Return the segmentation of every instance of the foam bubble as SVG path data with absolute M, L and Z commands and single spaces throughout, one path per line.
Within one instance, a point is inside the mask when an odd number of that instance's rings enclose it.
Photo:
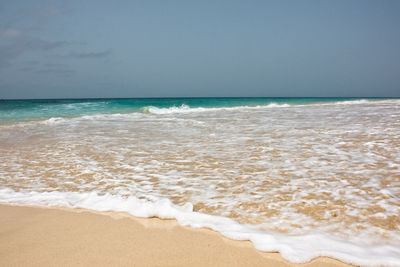
M 6 188 L 0 190 L 0 202 L 14 204 L 49 206 L 62 206 L 72 208 L 81 208 L 99 211 L 106 211 L 125 212 L 138 217 L 157 217 L 163 219 L 176 219 L 180 225 L 198 228 L 209 228 L 219 232 L 225 236 L 235 240 L 248 240 L 252 242 L 256 249 L 267 252 L 280 252 L 285 259 L 295 263 L 304 263 L 320 256 L 326 256 L 333 257 L 348 263 L 366 266 L 400 266 L 400 248 L 387 245 L 369 246 L 363 246 L 341 241 L 318 233 L 300 236 L 290 236 L 278 234 L 267 233 L 251 225 L 242 225 L 229 218 L 204 214 L 197 212 L 193 212 L 193 206 L 189 203 L 182 206 L 176 206 L 167 199 L 157 199 L 153 201 L 142 200 L 132 196 L 125 198 L 108 194 L 100 195 L 95 192 L 80 193 L 74 192 L 37 192 L 33 191 L 27 192 L 23 191 L 17 192 Z

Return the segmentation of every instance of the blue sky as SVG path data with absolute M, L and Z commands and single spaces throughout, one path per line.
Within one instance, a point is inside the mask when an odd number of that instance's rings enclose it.
M 333 1 L 118 1 L 9 1 L 0 1 L 0 98 L 158 97 L 229 96 L 400 96 L 400 1 L 337 0 Z

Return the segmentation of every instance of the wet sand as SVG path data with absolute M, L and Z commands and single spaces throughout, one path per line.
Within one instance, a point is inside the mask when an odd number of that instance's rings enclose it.
M 78 210 L 17 206 L 0 205 L 0 266 L 231 266 L 324 266 L 351 266 L 333 259 L 322 257 L 305 264 L 295 265 L 281 258 L 279 253 L 265 253 L 255 250 L 249 241 L 231 241 L 216 232 L 206 229 L 196 229 L 179 226 L 175 220 L 162 220 L 155 218 L 148 219 L 134 218 L 128 215 L 112 213 L 103 214 L 95 213 L 84 210 Z

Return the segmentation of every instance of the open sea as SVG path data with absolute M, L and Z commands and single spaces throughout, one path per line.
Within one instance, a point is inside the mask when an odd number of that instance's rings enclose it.
M 365 266 L 400 266 L 400 98 L 143 98 L 131 99 L 0 100 L 0 202 L 12 204 L 71 207 L 103 211 L 127 212 L 135 216 L 175 219 L 182 225 L 210 228 L 232 239 L 249 240 L 261 251 L 279 251 L 284 258 L 297 263 L 308 261 L 318 256 L 328 256 L 353 264 Z

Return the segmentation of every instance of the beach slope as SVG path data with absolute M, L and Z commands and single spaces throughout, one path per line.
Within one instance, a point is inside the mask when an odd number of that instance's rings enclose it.
M 175 220 L 143 219 L 130 217 L 126 215 L 113 213 L 105 214 L 98 214 L 83 210 L 78 210 L 0 205 L 0 266 L 7 266 L 231 266 L 350 266 L 329 258 L 318 258 L 309 263 L 298 265 L 291 264 L 280 257 L 279 253 L 265 253 L 255 250 L 249 242 L 230 240 L 213 231 L 205 229 L 196 229 L 179 226 Z

